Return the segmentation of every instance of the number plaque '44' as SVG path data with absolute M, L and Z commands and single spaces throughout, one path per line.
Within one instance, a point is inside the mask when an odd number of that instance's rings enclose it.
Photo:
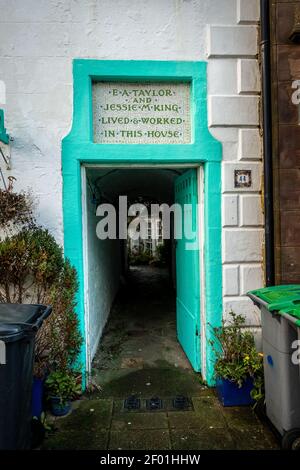
M 252 181 L 251 170 L 234 170 L 234 187 L 237 188 L 250 188 L 252 184 Z

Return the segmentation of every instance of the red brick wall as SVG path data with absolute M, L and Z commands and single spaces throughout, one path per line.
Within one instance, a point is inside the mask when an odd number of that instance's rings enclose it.
M 297 106 L 292 103 L 291 96 L 294 91 L 291 84 L 295 80 L 300 80 L 300 45 L 292 43 L 289 37 L 293 29 L 297 13 L 300 21 L 300 1 L 278 0 L 271 2 L 271 32 L 272 54 L 272 98 L 273 136 L 274 192 L 275 231 L 276 283 L 300 283 L 300 127 L 299 123 L 300 113 Z

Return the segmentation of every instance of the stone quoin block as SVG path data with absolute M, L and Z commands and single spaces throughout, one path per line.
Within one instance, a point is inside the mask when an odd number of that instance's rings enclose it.
M 223 231 L 223 262 L 231 262 L 236 263 L 241 262 L 260 262 L 262 258 L 263 242 L 263 229 L 225 229 Z
M 260 326 L 261 322 L 261 317 L 260 310 L 253 303 L 250 298 L 246 297 L 225 297 L 223 302 L 224 310 L 224 317 L 225 322 L 230 321 L 230 317 L 229 312 L 233 311 L 234 313 L 239 314 L 244 316 L 246 320 L 246 326 Z
M 241 276 L 240 274 L 241 282 L 241 295 L 245 295 L 251 290 L 257 289 L 263 287 L 263 271 L 261 265 L 241 265 Z
M 237 22 L 240 24 L 255 23 L 259 21 L 260 17 L 260 13 L 259 0 L 238 0 L 237 5 Z
M 234 191 L 245 192 L 259 192 L 261 187 L 261 180 L 262 166 L 260 162 L 240 163 L 223 162 L 222 167 L 222 176 L 223 192 L 230 192 Z M 244 187 L 236 188 L 234 183 L 235 181 L 235 170 L 251 170 L 251 187 Z
M 239 160 L 246 160 L 251 159 L 256 160 L 261 159 L 262 155 L 262 140 L 258 128 L 256 129 L 239 129 L 239 147 L 238 152 Z
M 223 149 L 222 156 L 223 160 L 230 161 L 236 161 L 238 154 L 238 143 L 239 139 L 238 134 L 238 129 L 233 127 L 228 127 L 224 128 L 218 127 L 212 127 L 210 131 L 213 136 L 222 143 L 222 151 Z
M 208 57 L 220 57 L 225 56 L 229 57 L 254 56 L 257 54 L 257 27 L 253 25 L 249 26 L 228 26 L 210 25 L 208 28 L 208 46 L 207 53 Z
M 226 266 L 223 266 L 223 295 L 226 296 L 234 296 L 239 295 L 239 266 L 235 266 L 230 265 Z
M 239 220 L 241 226 L 258 226 L 263 225 L 263 217 L 262 200 L 260 195 L 246 195 L 242 194 L 244 195 L 240 195 L 240 215 Z
M 207 74 L 208 78 L 207 84 L 208 88 L 208 95 L 231 95 L 237 93 L 237 59 L 227 59 L 218 58 L 212 60 L 208 62 L 208 70 Z
M 260 75 L 258 63 L 257 59 L 239 59 L 237 63 L 237 73 L 238 93 L 240 94 L 255 93 L 259 93 L 260 89 Z
M 210 96 L 208 101 L 209 121 L 209 126 L 259 126 L 259 98 L 256 96 L 236 96 Z
M 222 199 L 222 208 L 223 226 L 237 226 L 238 224 L 238 195 L 224 195 Z

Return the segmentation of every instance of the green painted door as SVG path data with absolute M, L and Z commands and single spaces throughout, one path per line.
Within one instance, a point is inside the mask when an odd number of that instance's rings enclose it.
M 182 209 L 175 212 L 175 237 L 178 233 L 176 244 L 176 273 L 177 295 L 176 303 L 177 319 L 177 336 L 180 343 L 195 371 L 200 371 L 200 285 L 199 262 L 198 223 L 197 204 L 198 200 L 197 179 L 197 173 L 196 169 L 190 169 L 175 179 L 175 201 Z

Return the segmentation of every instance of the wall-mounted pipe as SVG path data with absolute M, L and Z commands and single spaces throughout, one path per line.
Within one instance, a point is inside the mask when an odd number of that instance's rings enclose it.
M 261 22 L 261 45 L 260 43 L 261 57 L 262 87 L 263 132 L 264 175 L 264 203 L 265 225 L 265 262 L 266 286 L 274 285 L 275 281 L 274 254 L 274 218 L 273 195 L 272 145 L 272 111 L 271 80 L 270 25 L 270 11 L 269 0 L 260 0 Z

